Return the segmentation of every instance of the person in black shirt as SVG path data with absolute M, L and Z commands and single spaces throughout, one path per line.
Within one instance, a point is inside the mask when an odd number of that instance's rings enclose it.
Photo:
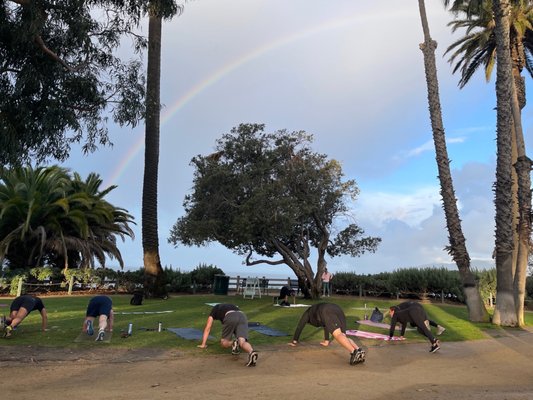
M 38 310 L 40 312 L 42 321 L 42 331 L 45 331 L 47 327 L 47 313 L 44 304 L 40 298 L 28 295 L 23 295 L 14 299 L 10 307 L 10 316 L 6 320 L 6 325 L 4 329 L 4 337 L 9 337 L 12 335 L 12 331 L 34 310 Z
M 390 307 L 390 311 L 391 321 L 389 333 L 389 338 L 392 339 L 397 323 L 401 323 L 401 332 L 400 336 L 403 337 L 405 333 L 408 324 L 414 327 L 417 327 L 418 332 L 427 337 L 431 344 L 430 352 L 433 353 L 440 349 L 440 342 L 434 337 L 429 329 L 430 322 L 424 309 L 419 303 L 413 302 L 406 302 L 396 306 Z
M 288 299 L 289 296 L 294 296 L 294 291 L 289 289 L 289 287 L 285 286 L 284 286 L 280 289 L 279 300 L 279 305 L 282 306 L 290 306 Z
M 222 336 L 220 342 L 221 346 L 225 348 L 232 347 L 232 354 L 239 354 L 241 348 L 248 353 L 248 360 L 245 366 L 255 366 L 258 358 L 258 353 L 254 351 L 253 347 L 248 341 L 248 323 L 246 315 L 235 305 L 231 304 L 217 304 L 212 309 L 205 326 L 203 333 L 202 343 L 196 347 L 203 348 L 207 348 L 207 341 L 214 320 L 219 320 L 222 324 Z
M 327 347 L 330 343 L 329 336 L 331 334 L 336 341 L 350 352 L 350 364 L 353 365 L 364 362 L 366 355 L 365 351 L 358 346 L 354 341 L 346 336 L 346 318 L 344 313 L 338 305 L 329 303 L 318 303 L 308 308 L 303 314 L 294 333 L 292 342 L 288 344 L 296 347 L 301 333 L 307 322 L 314 327 L 324 327 L 324 339 L 320 344 Z

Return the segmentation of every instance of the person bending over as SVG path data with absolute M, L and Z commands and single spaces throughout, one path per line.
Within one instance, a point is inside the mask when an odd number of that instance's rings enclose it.
M 320 344 L 327 347 L 330 342 L 329 337 L 330 333 L 336 341 L 350 352 L 350 364 L 353 365 L 364 362 L 366 357 L 366 352 L 362 349 L 351 339 L 346 336 L 346 318 L 344 313 L 338 305 L 330 303 L 318 303 L 308 308 L 303 314 L 294 333 L 292 342 L 288 344 L 296 347 L 301 333 L 306 324 L 309 324 L 316 327 L 324 327 L 324 339 Z
M 432 334 L 429 328 L 430 322 L 424 309 L 419 303 L 413 302 L 406 302 L 396 306 L 390 307 L 390 311 L 391 321 L 389 333 L 389 339 L 392 339 L 397 323 L 401 323 L 401 332 L 400 336 L 403 337 L 405 333 L 408 324 L 417 328 L 417 331 L 427 337 L 431 344 L 430 352 L 433 353 L 440 349 L 440 343 Z
M 222 335 L 220 343 L 223 348 L 232 348 L 232 354 L 239 354 L 241 348 L 248 353 L 248 360 L 245 365 L 251 367 L 257 364 L 258 354 L 248 340 L 248 321 L 246 315 L 234 304 L 218 304 L 213 307 L 205 325 L 201 344 L 196 347 L 207 349 L 207 342 L 214 320 L 219 320 L 222 324 Z
M 23 295 L 14 299 L 10 307 L 10 316 L 5 320 L 6 325 L 4 329 L 4 337 L 10 337 L 13 331 L 32 311 L 37 310 L 40 312 L 42 321 L 41 327 L 43 332 L 47 330 L 47 313 L 43 301 L 38 297 L 27 295 Z
M 87 309 L 83 325 L 82 331 L 90 336 L 94 335 L 94 322 L 97 317 L 98 319 L 98 332 L 95 341 L 104 341 L 105 331 L 107 330 L 111 332 L 113 329 L 114 315 L 112 307 L 112 300 L 108 296 L 100 295 L 90 299 Z

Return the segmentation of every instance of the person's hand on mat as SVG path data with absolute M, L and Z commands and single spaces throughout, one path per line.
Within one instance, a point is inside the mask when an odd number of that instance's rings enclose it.
M 320 344 L 325 347 L 327 347 L 329 345 L 330 341 L 328 340 L 323 340 L 325 341 L 321 341 Z
M 201 344 L 196 346 L 199 348 L 200 348 L 204 349 L 208 347 L 207 344 Z

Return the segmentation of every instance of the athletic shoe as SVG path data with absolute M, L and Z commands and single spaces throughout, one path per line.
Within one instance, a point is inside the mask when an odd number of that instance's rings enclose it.
M 239 343 L 237 339 L 235 339 L 232 344 L 231 353 L 234 355 L 236 355 L 240 353 L 240 348 Z
M 11 336 L 12 334 L 13 328 L 10 326 L 6 326 L 4 329 L 4 338 L 7 338 Z
M 438 335 L 438 336 L 442 334 L 446 329 L 442 326 L 438 325 L 436 335 Z
M 440 341 L 435 341 L 435 343 L 433 343 L 430 349 L 430 353 L 433 353 L 439 350 L 440 349 L 439 342 Z
M 350 356 L 350 365 L 354 365 L 356 364 L 363 363 L 364 362 L 366 357 L 366 353 L 363 349 L 359 348 L 356 350 L 352 351 L 351 355 Z
M 258 358 L 258 353 L 255 351 L 251 351 L 253 352 L 249 353 L 248 360 L 246 364 L 245 365 L 250 367 L 255 366 Z
M 89 336 L 92 336 L 94 333 L 93 322 L 91 320 L 87 320 L 86 323 L 86 331 Z
M 103 341 L 104 339 L 105 334 L 104 330 L 100 330 L 98 333 L 97 337 L 96 337 L 95 341 Z

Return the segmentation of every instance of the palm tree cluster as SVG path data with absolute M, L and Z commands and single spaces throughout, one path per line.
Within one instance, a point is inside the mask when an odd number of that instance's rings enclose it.
M 77 172 L 71 175 L 68 169 L 56 166 L 33 168 L 29 166 L 12 169 L 0 169 L 0 265 L 5 263 L 10 269 L 35 267 L 46 265 L 67 268 L 94 268 L 97 262 L 104 267 L 106 258 L 116 259 L 123 268 L 123 260 L 117 245 L 117 236 L 123 240 L 134 235 L 130 226 L 134 218 L 125 210 L 114 206 L 103 198 L 116 187 L 99 190 L 102 182 L 98 174 L 91 173 L 84 181 Z
M 498 299 L 493 318 L 493 323 L 512 326 L 523 324 L 526 272 L 529 255 L 531 230 L 531 181 L 530 174 L 532 163 L 526 154 L 521 119 L 521 110 L 526 104 L 524 79 L 521 75 L 524 67 L 533 78 L 533 3 L 527 0 L 444 0 L 445 7 L 451 4 L 450 10 L 456 17 L 449 25 L 453 31 L 464 28 L 465 36 L 448 46 L 446 54 L 451 54 L 449 61 L 454 65 L 453 73 L 460 71 L 461 75 L 459 86 L 464 88 L 476 71 L 483 68 L 487 82 L 496 66 L 497 130 L 497 158 L 495 191 L 496 231 L 495 255 L 498 281 L 497 295 Z

